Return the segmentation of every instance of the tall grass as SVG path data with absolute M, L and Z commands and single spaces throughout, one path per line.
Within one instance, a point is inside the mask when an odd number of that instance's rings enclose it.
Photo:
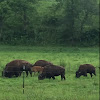
M 29 77 L 25 77 L 25 91 L 24 95 L 22 90 L 23 90 L 22 86 L 23 82 L 22 76 L 17 78 L 8 78 L 0 77 L 0 100 L 99 100 L 99 56 L 99 48 L 87 48 L 67 47 L 36 47 L 38 46 L 33 47 L 29 47 L 23 46 L 24 47 L 16 46 L 0 46 L 0 75 L 1 73 L 1 72 L 7 63 L 15 59 L 23 59 L 28 61 L 33 64 L 34 63 L 38 60 L 43 59 L 51 62 L 55 64 L 56 65 L 60 65 L 65 67 L 66 71 L 66 79 L 65 81 L 61 81 L 61 77 L 59 76 L 57 76 L 55 80 L 51 79 L 38 80 L 37 75 L 37 74 L 32 77 L 28 76 Z M 85 77 L 81 76 L 80 78 L 76 79 L 75 77 L 75 73 L 78 68 L 80 64 L 84 64 L 87 63 L 92 64 L 96 67 L 96 71 L 97 75 L 92 78 L 91 78 L 89 74 L 88 73 L 88 77 Z

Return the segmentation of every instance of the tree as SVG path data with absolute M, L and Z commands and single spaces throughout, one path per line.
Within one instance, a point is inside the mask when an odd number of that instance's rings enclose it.
M 98 8 L 97 2 L 94 0 L 86 0 L 88 1 L 80 0 L 76 0 L 78 1 L 72 0 L 69 0 L 65 1 L 65 11 L 64 9 L 65 15 L 63 19 L 63 23 L 62 23 L 64 27 L 64 29 L 62 33 L 63 33 L 62 36 L 62 38 L 63 42 L 67 43 L 68 42 L 73 43 L 71 44 L 78 42 L 76 41 L 80 41 L 81 37 L 84 32 L 93 28 L 92 26 L 93 25 L 91 24 L 96 22 L 92 19 L 92 15 L 93 16 L 97 15 L 98 16 L 97 14 Z
M 35 44 L 45 45 L 52 44 L 66 44 L 72 45 L 82 44 L 83 42 L 88 44 L 90 40 L 94 42 L 97 38 L 98 40 L 99 22 L 98 24 L 99 16 L 98 5 L 99 5 L 96 0 L 75 0 L 49 0 L 51 1 L 45 0 L 1 0 L 0 3 L 0 42 L 6 43 L 9 44 Z M 86 43 L 84 42 L 85 40 L 86 42 Z M 91 34 L 92 32 L 92 36 Z
M 6 28 L 6 23 L 8 19 L 8 18 L 11 14 L 11 10 L 7 2 L 8 1 L 3 0 L 1 1 L 0 2 L 0 41 L 5 39 L 5 35 L 7 34 L 4 34 L 5 26 Z
M 62 33 L 63 42 L 67 43 L 69 41 L 73 43 L 74 42 L 73 39 L 74 39 L 76 35 L 75 35 L 77 31 L 76 30 L 75 26 L 76 22 L 77 17 L 78 19 L 79 9 L 76 7 L 80 7 L 78 6 L 79 4 L 79 0 L 75 1 L 76 0 L 69 0 L 65 1 L 64 5 L 65 3 L 65 10 L 64 11 L 65 15 L 63 19 L 62 23 L 64 27 L 63 34 Z
M 4 35 L 2 37 L 4 38 L 3 41 L 13 44 L 12 43 L 16 44 L 14 43 L 18 43 L 19 40 L 19 43 L 22 42 L 24 43 L 28 41 L 25 40 L 31 37 L 31 39 L 33 35 L 34 37 L 34 24 L 33 24 L 35 20 L 36 12 L 36 11 L 33 5 L 35 2 L 35 0 L 10 0 L 11 1 L 7 0 L 9 1 L 3 1 L 1 4 L 2 6 L 1 5 L 0 7 L 2 7 L 1 11 L 2 11 L 3 11 L 3 12 L 2 19 L 1 18 L 3 24 L 3 19 L 5 19 L 4 23 L 7 23 L 4 26 L 5 30 L 3 30 L 3 33 L 0 34 Z M 4 12 L 3 9 L 5 7 L 7 11 L 6 10 L 7 13 L 5 13 L 5 10 Z M 4 6 L 3 6 L 3 3 L 5 3 Z M 9 11 L 11 13 L 9 14 L 8 14 Z M 32 34 L 32 36 L 29 35 Z M 30 30 L 31 27 L 31 32 Z M 5 5 L 6 3 L 6 7 Z M 2 28 L 0 29 L 2 30 Z M 6 31 L 7 30 L 9 31 Z

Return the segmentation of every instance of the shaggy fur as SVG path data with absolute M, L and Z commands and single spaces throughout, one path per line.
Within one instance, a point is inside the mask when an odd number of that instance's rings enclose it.
M 94 76 L 92 74 L 96 75 L 95 71 L 95 67 L 93 65 L 89 64 L 83 64 L 82 66 L 81 64 L 79 68 L 77 72 L 76 70 L 76 76 L 78 79 L 81 75 L 86 76 L 87 76 L 87 72 L 88 73 L 92 76 L 90 77 Z
M 14 60 L 12 61 L 7 64 L 6 64 L 5 68 L 3 72 L 3 76 L 7 77 L 11 78 L 9 77 L 16 76 L 17 77 L 21 75 L 22 71 L 26 71 L 26 75 L 28 76 L 28 72 L 29 70 L 30 74 L 32 74 L 31 69 L 31 68 L 33 65 L 28 62 L 24 60 Z M 25 70 L 23 70 L 23 66 L 25 66 Z
M 52 63 L 44 60 L 38 60 L 38 62 L 37 60 L 33 66 L 39 66 L 43 67 L 47 65 L 52 65 Z
M 49 78 L 50 79 L 51 78 L 55 79 L 55 76 L 57 76 L 61 75 L 61 80 L 64 79 L 65 81 L 65 68 L 60 66 L 54 65 L 49 65 L 45 66 L 43 71 L 38 77 L 39 80 L 44 80 L 42 79 Z
M 37 66 L 33 66 L 32 68 L 31 66 L 31 71 L 34 72 L 34 75 L 37 71 L 38 73 L 42 73 L 42 72 L 44 68 L 45 67 Z

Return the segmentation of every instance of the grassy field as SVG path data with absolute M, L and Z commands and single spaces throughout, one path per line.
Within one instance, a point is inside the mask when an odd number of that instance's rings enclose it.
M 73 47 L 40 47 L 36 46 L 34 47 L 18 46 L 2 46 L 1 44 L 0 49 L 0 100 L 99 100 L 99 67 L 99 49 L 98 47 L 92 48 L 94 47 L 88 48 L 90 47 L 85 48 Z M 25 77 L 25 92 L 23 95 L 23 87 L 22 89 L 23 82 L 23 78 L 22 76 L 17 78 L 7 78 L 1 77 L 1 73 L 6 64 L 15 59 L 22 59 L 28 61 L 33 64 L 38 60 L 39 60 L 43 59 L 51 62 L 57 65 L 64 65 L 66 70 L 66 80 L 61 81 L 61 80 L 60 76 L 57 76 L 55 80 L 51 79 L 52 80 L 46 79 L 42 80 L 38 80 L 38 76 L 37 74 L 32 77 L 28 76 L 29 77 Z M 88 77 L 83 77 L 82 75 L 79 79 L 75 78 L 75 73 L 78 68 L 80 64 L 84 64 L 86 63 L 93 64 L 96 68 L 96 75 L 92 79 L 88 73 Z

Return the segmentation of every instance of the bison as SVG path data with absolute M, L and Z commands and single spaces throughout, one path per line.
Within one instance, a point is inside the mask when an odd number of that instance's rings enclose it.
M 87 77 L 87 73 L 88 73 L 92 76 L 91 77 L 93 76 L 92 73 L 95 75 L 96 75 L 95 71 L 95 67 L 93 65 L 89 64 L 83 64 L 82 66 L 81 64 L 79 68 L 77 72 L 76 70 L 76 77 L 78 78 L 82 75 Z
M 52 63 L 44 60 L 38 60 L 38 62 L 37 60 L 33 66 L 39 66 L 43 67 L 47 65 L 54 65 Z
M 10 66 L 6 66 L 6 67 L 3 72 L 3 76 L 11 78 L 12 76 L 16 76 L 17 77 L 21 75 L 20 73 L 20 69 L 17 67 Z
M 28 76 L 28 72 L 29 70 L 31 77 L 32 75 L 31 68 L 33 65 L 28 62 L 24 60 L 14 60 L 12 61 L 7 64 L 6 65 L 3 72 L 3 76 L 11 78 L 12 76 L 16 76 L 17 77 L 21 75 L 22 71 L 25 71 L 26 72 L 26 76 Z M 23 66 L 25 66 L 25 69 L 23 69 Z
M 51 78 L 55 79 L 55 76 L 57 76 L 61 75 L 61 80 L 64 79 L 65 81 L 65 68 L 60 66 L 54 65 L 46 65 L 43 70 L 43 71 L 38 77 L 39 80 L 44 80 L 42 79 L 49 78 L 50 79 Z
M 32 68 L 31 66 L 31 71 L 34 72 L 34 75 L 37 71 L 38 73 L 42 73 L 42 72 L 44 68 L 45 67 L 37 66 L 33 66 Z

